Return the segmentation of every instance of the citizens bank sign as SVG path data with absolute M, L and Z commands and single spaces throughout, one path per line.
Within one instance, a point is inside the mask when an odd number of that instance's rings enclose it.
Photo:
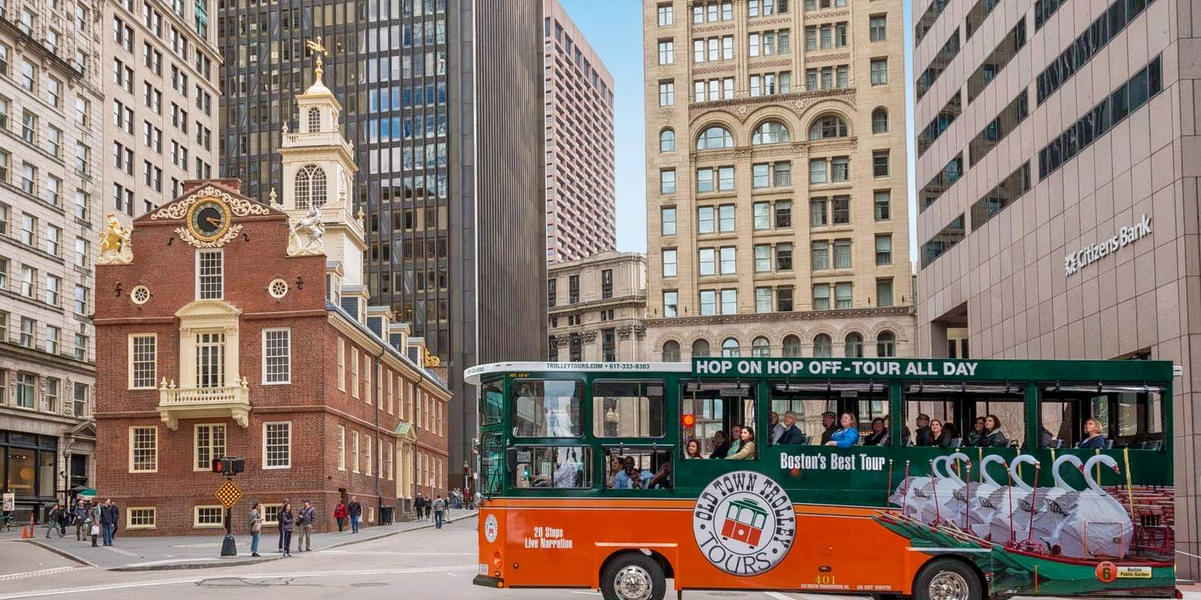
M 1107 240 L 1086 247 L 1073 253 L 1066 255 L 1064 261 L 1065 277 L 1070 276 L 1092 263 L 1127 246 L 1152 233 L 1150 216 L 1144 214 L 1139 222 L 1129 226 L 1122 226 L 1115 235 Z

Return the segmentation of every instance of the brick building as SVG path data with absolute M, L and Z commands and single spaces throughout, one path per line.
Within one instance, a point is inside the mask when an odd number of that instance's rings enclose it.
M 238 180 L 189 181 L 181 197 L 135 220 L 129 233 L 114 225 L 97 270 L 96 342 L 107 349 L 97 360 L 97 487 L 101 498 L 112 497 L 123 509 L 122 528 L 132 534 L 179 535 L 221 531 L 222 511 L 213 494 L 222 478 L 209 472 L 211 459 L 225 455 L 246 458 L 246 471 L 234 479 L 245 494 L 233 512 L 240 519 L 255 501 L 264 503 L 270 521 L 283 498 L 314 501 L 318 514 L 317 531 L 332 528 L 335 502 L 358 495 L 366 524 L 387 522 L 409 512 L 415 494 L 445 494 L 447 471 L 445 431 L 448 390 L 437 376 L 426 370 L 424 341 L 409 336 L 407 324 L 392 324 L 388 308 L 368 306 L 362 271 L 363 234 L 361 218 L 352 215 L 348 193 L 355 170 L 353 152 L 337 126 L 340 104 L 322 83 L 319 63 L 316 83 L 298 98 L 300 131 L 283 134 L 284 193 L 263 204 L 240 194 Z

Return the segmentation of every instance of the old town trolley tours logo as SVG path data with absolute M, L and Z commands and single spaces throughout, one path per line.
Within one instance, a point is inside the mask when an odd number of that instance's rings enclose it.
M 789 552 L 794 538 L 796 526 L 795 512 L 786 491 L 776 482 L 763 474 L 749 471 L 736 471 L 721 476 L 709 483 L 699 495 L 693 514 L 693 527 L 695 539 L 702 553 L 710 563 L 727 573 L 739 576 L 754 576 L 762 574 L 777 566 Z

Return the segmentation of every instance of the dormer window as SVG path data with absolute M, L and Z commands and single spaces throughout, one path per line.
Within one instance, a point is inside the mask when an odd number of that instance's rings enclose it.
M 318 108 L 313 107 L 308 110 L 308 128 L 309 132 L 317 132 L 321 131 L 321 125 L 320 112 Z

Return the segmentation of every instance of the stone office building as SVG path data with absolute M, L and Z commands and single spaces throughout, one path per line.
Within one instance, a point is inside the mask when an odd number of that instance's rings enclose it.
M 646 260 L 643 254 L 609 251 L 584 259 L 548 265 L 548 308 L 549 316 L 547 361 L 600 361 L 617 362 L 646 360 L 642 346 L 645 338 L 646 292 Z
M 1196 452 L 1201 356 L 1195 353 L 1201 311 L 1201 286 L 1197 277 L 1199 177 L 1197 96 L 1201 69 L 1197 59 L 1201 0 L 1120 0 L 1077 2 L 1019 0 L 968 2 L 921 0 L 915 4 L 916 129 L 920 260 L 917 342 L 919 355 L 1064 359 L 1148 358 L 1172 361 L 1183 369 L 1174 384 L 1176 534 L 1178 575 L 1194 579 L 1201 571 L 1201 527 Z

